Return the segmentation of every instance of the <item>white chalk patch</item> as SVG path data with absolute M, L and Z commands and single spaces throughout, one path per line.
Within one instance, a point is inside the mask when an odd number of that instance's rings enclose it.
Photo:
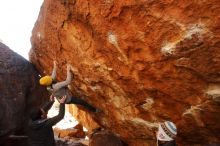
M 84 127 L 83 128 L 84 129 L 82 130 L 87 132 L 89 130 Z
M 147 98 L 145 101 L 146 103 L 140 106 L 143 108 L 148 111 L 149 110 L 151 109 L 153 104 L 154 104 L 154 100 L 151 98 Z
M 113 104 L 118 108 L 119 108 L 123 105 L 120 103 L 122 103 L 121 99 L 123 99 L 119 96 L 114 96 L 112 99 Z
M 93 92 L 101 90 L 101 87 L 97 85 L 93 86 L 90 86 L 91 90 L 95 91 Z
M 114 68 L 110 68 L 108 67 L 107 69 L 108 71 L 112 71 L 113 69 Z
M 168 43 L 170 42 L 165 42 L 162 48 L 161 47 L 161 52 L 166 55 L 171 54 L 173 53 L 174 49 L 175 48 L 177 43 L 176 42 Z
M 113 46 L 114 44 L 114 48 L 115 46 L 123 58 L 123 60 L 120 60 L 120 58 L 117 58 L 121 61 L 125 61 L 126 64 L 128 64 L 128 59 L 124 52 L 122 51 L 118 44 L 117 36 L 112 32 L 108 32 L 108 42 L 112 44 Z
M 98 62 L 95 62 L 94 65 L 96 67 L 100 67 L 102 65 Z
M 185 112 L 181 115 L 184 116 L 188 114 L 194 115 L 197 111 L 202 111 L 203 110 L 200 106 L 202 105 L 197 105 L 195 106 L 191 106 L 189 109 L 185 110 Z
M 183 117 L 188 116 L 192 117 L 198 125 L 203 127 L 205 125 L 202 119 L 201 118 L 201 111 L 203 111 L 203 108 L 202 110 L 201 105 L 195 105 L 197 106 L 192 106 L 188 109 L 182 114 Z
M 204 24 L 198 23 L 200 24 L 194 24 L 190 25 L 187 27 L 185 28 L 182 24 L 181 26 L 182 30 L 184 30 L 185 31 L 183 36 L 178 40 L 173 42 L 169 42 L 165 41 L 162 46 L 161 51 L 162 54 L 167 55 L 174 54 L 176 46 L 178 43 L 186 39 L 192 39 L 193 34 L 194 35 L 197 35 L 200 40 L 203 38 L 203 34 L 205 34 L 207 32 L 211 33 L 207 30 L 207 29 Z
M 199 38 L 202 38 L 202 36 L 207 30 L 205 27 L 205 25 L 200 23 L 201 24 L 193 24 L 189 26 L 184 37 L 184 39 L 192 39 L 192 35 L 196 34 L 196 36 L 197 34 Z
M 104 64 L 101 64 L 97 62 L 97 63 L 94 64 L 94 67 L 99 69 L 100 71 L 100 67 L 103 72 L 105 70 L 110 71 L 114 69 L 108 67 Z
M 41 37 L 41 33 L 39 32 L 37 32 L 37 36 L 40 40 Z
M 210 85 L 209 86 L 206 93 L 210 95 L 217 95 L 215 94 L 220 95 L 220 85 L 214 84 Z
M 114 46 L 118 46 L 117 36 L 112 32 L 108 32 L 108 39 L 109 43 L 113 44 Z
M 151 122 L 144 120 L 140 118 L 135 118 L 131 120 L 133 123 L 137 124 L 141 124 L 147 126 L 149 128 L 157 128 L 158 127 L 158 123 Z
M 212 97 L 213 100 L 220 101 L 219 97 L 220 99 L 220 84 L 209 84 L 208 89 L 207 87 L 206 94 L 207 94 Z

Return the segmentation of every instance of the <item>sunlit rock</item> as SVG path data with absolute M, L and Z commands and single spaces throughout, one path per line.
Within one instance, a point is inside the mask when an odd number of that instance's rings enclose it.
M 177 143 L 184 145 L 202 144 L 211 144 L 220 142 L 220 110 L 218 94 L 220 63 L 220 46 L 219 29 L 220 25 L 219 12 L 220 0 L 200 1 L 178 1 L 168 0 L 164 1 L 106 0 L 101 1 L 91 0 L 64 1 L 60 0 L 45 0 L 39 15 L 41 19 L 36 22 L 32 37 L 32 49 L 30 55 L 31 60 L 42 74 L 50 74 L 52 69 L 52 63 L 55 59 L 58 63 L 58 81 L 65 80 L 66 74 L 66 64 L 69 63 L 74 67 L 74 78 L 70 88 L 74 95 L 83 99 L 102 111 L 99 113 L 92 113 L 81 107 L 79 108 L 85 113 L 82 115 L 74 113 L 75 111 L 79 112 L 73 108 L 73 113 L 87 129 L 91 130 L 94 125 L 102 126 L 109 129 L 131 146 L 144 145 L 152 146 L 156 143 L 154 132 L 159 122 L 167 120 L 173 121 L 177 125 L 178 133 Z M 45 36 L 40 39 L 36 36 L 39 31 Z M 88 122 L 93 120 L 95 124 Z

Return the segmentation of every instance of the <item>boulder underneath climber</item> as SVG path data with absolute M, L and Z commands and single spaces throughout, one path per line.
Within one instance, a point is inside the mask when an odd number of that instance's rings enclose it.
M 118 137 L 113 133 L 111 131 L 107 130 L 97 129 L 99 130 L 95 131 L 90 135 L 89 146 L 126 146 L 126 144 L 121 141 L 119 137 Z

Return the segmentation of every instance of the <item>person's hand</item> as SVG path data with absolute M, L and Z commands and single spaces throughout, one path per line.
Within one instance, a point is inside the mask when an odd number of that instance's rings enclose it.
M 74 73 L 78 72 L 77 69 L 70 64 L 68 62 L 67 66 L 67 70 L 71 70 L 73 74 Z
M 71 65 L 69 64 L 67 64 L 67 70 L 70 71 L 71 67 Z
M 72 71 L 74 73 L 78 72 L 76 68 L 71 65 L 70 68 Z
M 59 103 L 63 104 L 63 102 L 64 104 L 67 97 L 65 94 L 61 99 L 58 99 Z
M 54 59 L 53 63 L 54 67 L 57 67 L 57 63 Z
M 54 102 L 54 98 L 55 98 L 51 93 L 50 97 L 50 101 Z

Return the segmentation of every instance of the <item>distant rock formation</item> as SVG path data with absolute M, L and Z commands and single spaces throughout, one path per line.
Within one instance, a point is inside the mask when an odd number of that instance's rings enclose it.
M 28 119 L 28 111 L 33 107 L 38 106 L 45 100 L 48 95 L 45 88 L 39 86 L 38 80 L 39 78 L 39 74 L 33 66 L 32 64 L 16 53 L 11 50 L 6 46 L 0 42 L 0 139 L 10 134 L 15 134 L 17 133 L 22 134 L 25 130 Z
M 71 1 L 67 0 L 45 0 L 37 21 L 33 30 L 32 41 L 32 49 L 30 53 L 30 58 L 37 68 L 43 74 L 47 74 L 51 73 L 53 60 L 58 61 L 58 81 L 66 79 L 66 64 L 69 62 L 74 68 L 74 72 L 75 76 L 70 88 L 76 96 L 78 96 L 98 108 L 102 110 L 102 113 L 88 113 L 98 124 L 109 129 L 116 134 L 131 146 L 144 145 L 154 145 L 156 140 L 153 132 L 159 122 L 166 120 L 172 121 L 177 124 L 178 132 L 178 136 L 177 140 L 178 144 L 186 145 L 201 144 L 208 144 L 220 142 L 220 50 L 220 21 L 219 17 L 220 11 L 220 0 L 201 1 L 161 0 L 157 1 L 147 0 L 125 0 L 75 0 Z M 84 124 L 82 118 L 80 123 Z

